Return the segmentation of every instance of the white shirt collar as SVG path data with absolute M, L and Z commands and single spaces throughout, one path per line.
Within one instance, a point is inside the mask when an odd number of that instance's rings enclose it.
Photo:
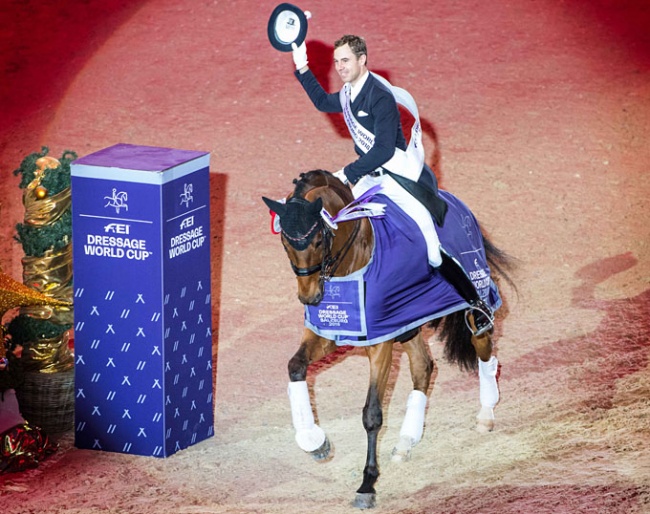
M 359 79 L 355 85 L 351 85 L 350 96 L 350 101 L 353 102 L 356 98 L 359 92 L 360 92 L 368 78 L 369 73 L 367 69 L 363 76 Z

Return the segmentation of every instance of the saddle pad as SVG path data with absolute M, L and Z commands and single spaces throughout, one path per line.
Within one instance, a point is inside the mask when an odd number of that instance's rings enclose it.
M 323 301 L 318 306 L 305 306 L 305 326 L 317 334 L 333 340 L 339 345 L 368 346 L 391 339 L 431 320 L 465 308 L 467 304 L 446 280 L 428 264 L 425 240 L 415 222 L 384 195 L 377 195 L 374 201 L 386 204 L 385 217 L 371 219 L 375 237 L 375 245 L 372 257 L 367 266 L 346 277 L 335 277 L 325 284 Z M 448 192 L 440 191 L 440 195 L 450 204 L 443 228 L 437 226 L 442 248 L 461 263 L 472 280 L 484 301 L 495 310 L 501 305 L 501 300 L 496 286 L 490 276 L 479 227 L 473 215 L 463 203 Z

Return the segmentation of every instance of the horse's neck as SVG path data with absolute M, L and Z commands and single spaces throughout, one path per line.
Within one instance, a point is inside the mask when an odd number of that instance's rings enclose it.
M 350 237 L 354 237 L 350 250 L 342 260 L 337 276 L 346 276 L 363 268 L 369 263 L 374 247 L 374 235 L 370 221 L 367 217 L 357 220 L 360 224 L 358 233 L 354 236 L 353 234 L 355 221 L 351 221 L 345 224 L 351 228 L 344 237 L 339 239 L 341 248 Z
M 368 263 L 372 255 L 374 244 L 374 235 L 370 221 L 367 217 L 339 224 L 331 253 L 335 255 L 339 252 L 344 252 L 334 276 L 346 276 L 365 267 Z M 324 183 L 314 184 L 312 188 L 305 193 L 305 198 L 312 202 L 316 197 L 322 198 L 325 208 L 330 214 L 335 215 L 344 207 L 354 200 L 348 189 L 344 186 L 336 187 L 326 181 Z M 349 240 L 351 244 L 349 251 L 344 249 Z M 359 227 L 358 233 L 354 234 L 357 223 Z

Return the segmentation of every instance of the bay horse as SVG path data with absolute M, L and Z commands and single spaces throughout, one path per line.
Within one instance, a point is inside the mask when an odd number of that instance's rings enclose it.
M 349 313 L 341 312 L 335 298 L 318 312 L 318 316 L 327 318 L 332 326 L 319 327 L 310 309 L 319 309 L 329 293 L 339 295 L 350 277 L 357 277 L 379 259 L 376 247 L 384 241 L 378 227 L 388 216 L 371 221 L 368 209 L 356 202 L 358 217 L 340 215 L 354 211 L 355 200 L 350 189 L 328 171 L 312 170 L 294 180 L 295 188 L 282 202 L 263 197 L 263 201 L 278 218 L 282 242 L 297 280 L 299 301 L 305 305 L 306 319 L 299 348 L 288 363 L 289 384 L 288 391 L 296 440 L 300 448 L 321 462 L 330 454 L 330 441 L 320 426 L 315 423 L 306 379 L 309 365 L 333 353 L 338 346 L 350 344 L 364 347 L 370 363 L 370 380 L 362 417 L 367 436 L 367 454 L 362 483 L 352 504 L 359 508 L 373 508 L 376 500 L 375 484 L 379 475 L 377 452 L 378 435 L 383 421 L 382 406 L 390 372 L 394 343 L 401 343 L 408 357 L 413 387 L 408 399 L 399 441 L 393 450 L 393 461 L 409 460 L 412 449 L 422 438 L 427 395 L 434 365 L 420 329 L 427 322 L 439 329 L 446 359 L 469 371 L 478 368 L 481 409 L 477 416 L 477 431 L 486 432 L 494 428 L 494 408 L 499 399 L 496 376 L 498 363 L 492 352 L 492 329 L 476 337 L 471 311 L 452 287 L 428 265 L 425 250 L 421 258 L 401 245 L 410 237 L 407 230 L 387 237 L 400 254 L 412 260 L 402 272 L 401 281 L 406 281 L 420 269 L 436 284 L 426 294 L 443 295 L 446 303 L 442 312 L 432 306 L 423 308 L 426 315 L 404 321 L 405 325 L 377 337 L 369 332 L 356 332 L 360 337 L 351 337 L 337 327 L 350 321 Z M 492 244 L 479 228 L 476 252 L 484 252 L 487 264 L 512 284 L 507 274 L 512 260 Z M 365 277 L 351 282 L 352 286 L 361 283 L 362 293 L 352 293 L 365 299 L 365 310 L 381 310 L 393 300 L 382 297 L 381 288 L 369 291 Z M 468 226 L 455 226 L 448 212 L 444 225 L 451 231 L 466 232 Z M 380 194 L 371 198 L 373 207 L 391 202 Z M 385 259 L 377 272 L 382 282 L 390 264 Z M 466 225 L 473 217 L 467 208 L 458 224 Z M 456 198 L 441 190 L 448 202 Z

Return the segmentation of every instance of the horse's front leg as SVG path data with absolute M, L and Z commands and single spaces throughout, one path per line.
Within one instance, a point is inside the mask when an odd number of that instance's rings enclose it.
M 317 361 L 336 350 L 336 344 L 332 341 L 318 336 L 305 327 L 299 349 L 289 362 L 288 369 L 290 381 L 288 388 L 288 392 L 296 441 L 301 449 L 309 453 L 317 460 L 323 460 L 330 454 L 330 443 L 321 427 L 315 423 L 306 378 L 308 366 L 313 362 Z
M 391 366 L 393 342 L 391 341 L 365 348 L 370 362 L 370 382 L 365 405 L 363 411 L 363 424 L 366 431 L 368 442 L 366 463 L 363 474 L 363 482 L 357 493 L 354 506 L 360 508 L 374 508 L 376 492 L 374 486 L 379 475 L 379 470 L 377 458 L 377 449 L 378 437 L 383 421 L 383 413 L 382 406 Z
M 495 425 L 494 408 L 499 400 L 499 392 L 497 380 L 498 365 L 498 361 L 496 357 L 492 355 L 492 340 L 490 331 L 477 337 L 472 335 L 472 343 L 476 350 L 478 357 L 479 379 L 481 409 L 477 417 L 477 431 L 484 433 L 492 431 Z

